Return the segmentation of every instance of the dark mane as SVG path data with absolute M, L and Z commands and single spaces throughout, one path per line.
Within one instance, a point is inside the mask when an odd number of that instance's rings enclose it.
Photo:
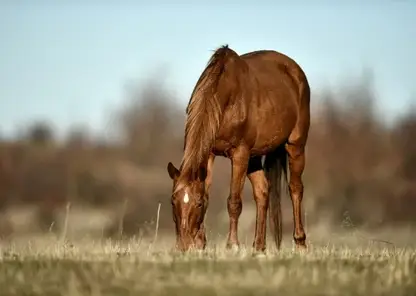
M 186 110 L 187 114 L 185 129 L 184 153 L 181 165 L 181 176 L 185 178 L 193 178 L 202 164 L 206 162 L 209 156 L 210 151 L 214 143 L 220 123 L 222 113 L 221 100 L 218 96 L 217 92 L 218 84 L 222 77 L 225 71 L 225 66 L 229 59 L 239 57 L 233 50 L 229 49 L 228 45 L 224 45 L 215 51 L 197 82 L 192 94 Z M 231 69 L 227 68 L 227 74 Z

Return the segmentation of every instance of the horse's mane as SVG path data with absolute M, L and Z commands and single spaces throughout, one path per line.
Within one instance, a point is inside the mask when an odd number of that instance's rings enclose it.
M 218 85 L 225 72 L 227 72 L 227 76 L 232 75 L 233 67 L 226 65 L 229 60 L 239 58 L 238 54 L 229 48 L 227 44 L 216 50 L 209 60 L 205 69 L 199 78 L 192 93 L 189 103 L 186 109 L 187 117 L 185 129 L 184 153 L 181 165 L 181 177 L 186 179 L 191 178 L 195 178 L 200 167 L 207 161 L 218 131 L 223 110 L 224 104 L 218 94 Z

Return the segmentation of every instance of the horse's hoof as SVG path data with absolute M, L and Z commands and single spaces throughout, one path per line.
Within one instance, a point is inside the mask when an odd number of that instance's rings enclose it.
M 308 248 L 306 244 L 304 243 L 302 244 L 296 244 L 296 250 L 301 253 L 306 253 L 308 250 Z
M 227 244 L 226 249 L 234 253 L 235 253 L 239 252 L 240 248 L 241 247 L 237 244 Z
M 263 259 L 267 257 L 264 251 L 255 251 L 252 253 L 252 257 L 254 258 Z

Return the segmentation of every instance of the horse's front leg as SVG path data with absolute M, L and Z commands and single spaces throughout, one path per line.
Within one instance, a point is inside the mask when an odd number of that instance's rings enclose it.
M 205 211 L 204 220 L 198 233 L 197 240 L 197 245 L 200 249 L 204 249 L 206 245 L 206 232 L 205 223 L 207 215 L 208 208 L 209 202 L 209 191 L 212 183 L 213 167 L 215 158 L 215 154 L 211 154 L 208 161 L 207 168 L 207 175 L 205 181 L 205 186 L 204 203 Z
M 241 197 L 247 171 L 249 158 L 249 150 L 245 146 L 240 146 L 232 151 L 230 156 L 232 165 L 232 170 L 230 192 L 227 202 L 227 207 L 229 215 L 230 223 L 228 238 L 226 247 L 229 249 L 234 247 L 239 248 L 238 231 L 238 220 L 241 214 L 242 210 L 242 199 Z

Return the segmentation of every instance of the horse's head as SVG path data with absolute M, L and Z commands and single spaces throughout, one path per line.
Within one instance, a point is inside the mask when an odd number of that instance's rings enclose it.
M 205 168 L 201 168 L 197 176 L 191 180 L 182 176 L 180 171 L 171 163 L 169 162 L 167 169 L 170 177 L 173 181 L 173 185 L 171 201 L 173 213 L 173 218 L 176 230 L 176 245 L 179 250 L 186 251 L 192 247 L 199 249 L 205 249 L 206 240 L 204 228 L 204 218 L 208 204 L 208 200 L 205 193 L 205 179 L 207 175 L 207 172 Z

